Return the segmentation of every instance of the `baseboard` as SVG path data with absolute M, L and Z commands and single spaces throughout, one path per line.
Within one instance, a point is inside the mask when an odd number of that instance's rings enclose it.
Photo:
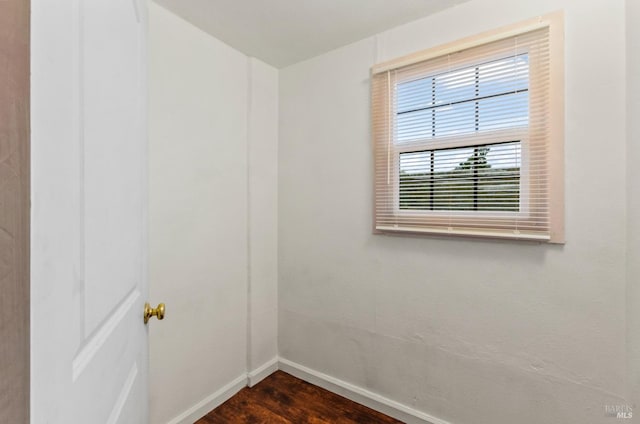
M 167 424 L 192 424 L 223 403 L 234 395 L 247 385 L 247 374 L 243 374 L 217 391 L 203 399 L 176 417 L 170 420 Z
M 347 398 L 353 401 L 390 416 L 408 424 L 451 424 L 448 422 L 414 409 L 410 407 L 349 383 L 311 369 L 291 361 L 284 358 L 279 358 L 279 369 L 301 379 Z
M 248 386 L 253 387 L 265 378 L 273 373 L 278 370 L 279 362 L 279 357 L 274 357 L 274 358 L 252 371 L 248 373 Z
M 353 401 L 390 416 L 408 424 L 452 424 L 444 420 L 435 417 L 352 384 L 280 357 L 276 357 L 254 370 L 240 376 L 214 393 L 208 396 L 168 422 L 167 424 L 192 424 L 212 410 L 226 401 L 246 386 L 252 387 L 274 372 L 279 369 L 303 380 L 345 397 Z
M 249 373 L 243 374 L 214 393 L 208 396 L 168 422 L 167 424 L 192 424 L 223 403 L 245 387 L 251 387 L 278 370 L 279 362 L 279 358 L 275 357 Z

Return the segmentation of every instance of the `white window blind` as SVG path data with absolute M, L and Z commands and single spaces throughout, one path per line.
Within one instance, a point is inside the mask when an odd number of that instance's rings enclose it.
M 501 36 L 493 34 L 490 41 L 474 43 L 462 42 L 464 49 L 456 50 L 455 45 L 445 48 L 446 54 L 435 55 L 423 52 L 415 56 L 429 58 L 422 60 L 399 59 L 397 67 L 387 64 L 374 67 L 372 74 L 372 120 L 375 160 L 375 227 L 377 231 L 466 235 L 551 241 L 561 241 L 562 199 L 558 199 L 562 182 L 557 180 L 563 175 L 556 167 L 562 160 L 558 120 L 563 116 L 552 116 L 559 106 L 553 102 L 551 90 L 556 80 L 549 25 L 538 24 L 522 31 Z

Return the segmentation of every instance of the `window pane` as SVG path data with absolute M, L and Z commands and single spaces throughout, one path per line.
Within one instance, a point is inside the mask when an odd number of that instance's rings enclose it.
M 411 141 L 425 138 L 433 136 L 433 112 L 431 109 L 423 110 L 425 109 L 405 113 L 398 115 L 396 123 L 397 123 L 395 140 L 399 143 Z
M 413 152 L 400 154 L 399 203 L 400 210 L 444 211 L 519 211 L 521 153 L 521 142 L 512 142 L 471 147 Z
M 478 101 L 478 107 L 479 117 L 478 122 L 480 131 L 492 130 L 519 127 L 528 125 L 529 105 L 528 92 L 520 92 L 520 93 L 488 98 Z
M 448 104 L 450 103 L 468 100 L 474 98 L 476 94 L 476 69 L 473 67 L 446 73 L 435 77 L 435 91 L 436 105 Z
M 528 88 L 529 71 L 528 59 L 528 55 L 520 55 L 520 56 L 508 58 L 484 64 L 479 66 L 479 97 L 483 97 L 516 91 L 525 90 Z
M 406 112 L 427 107 L 432 105 L 432 78 L 423 78 L 417 80 L 400 83 L 397 87 L 397 112 L 400 114 Z
M 475 123 L 475 118 L 476 114 L 475 107 L 475 102 L 467 102 L 463 103 L 459 103 L 435 109 L 435 135 L 439 137 L 442 136 L 450 136 L 458 134 L 467 134 L 475 132 L 476 128 Z

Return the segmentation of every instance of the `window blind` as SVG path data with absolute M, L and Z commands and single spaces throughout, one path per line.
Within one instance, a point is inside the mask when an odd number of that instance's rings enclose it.
M 464 40 L 461 51 L 450 45 L 442 55 L 416 54 L 429 59 L 413 61 L 401 57 L 398 67 L 387 64 L 372 69 L 372 127 L 375 163 L 375 229 L 379 232 L 433 233 L 553 241 L 558 241 L 553 221 L 560 209 L 552 187 L 559 187 L 557 166 L 561 150 L 553 145 L 558 126 L 552 115 L 557 106 L 552 104 L 551 90 L 555 80 L 549 25 L 536 24 L 535 28 L 516 33 L 512 30 L 503 37 L 492 35 L 491 41 L 474 43 Z

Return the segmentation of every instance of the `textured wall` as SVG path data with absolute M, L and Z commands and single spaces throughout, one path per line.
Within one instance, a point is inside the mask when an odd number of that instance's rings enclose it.
M 247 111 L 247 60 L 245 56 L 150 1 L 149 113 L 150 225 L 149 281 L 151 302 L 166 302 L 168 318 L 150 328 L 150 414 L 152 423 L 166 422 L 212 394 L 246 372 L 247 324 Z
M 456 7 L 281 70 L 280 79 L 279 212 L 279 348 L 282 357 L 382 395 L 456 424 L 577 424 L 606 422 L 604 405 L 624 403 L 626 379 L 625 310 L 626 179 L 625 170 L 625 41 L 624 2 L 605 0 L 473 0 Z M 369 69 L 372 64 L 560 9 L 565 11 L 566 127 L 566 246 L 463 239 L 372 235 L 372 160 L 369 124 Z
M 249 61 L 249 83 L 248 126 L 249 230 L 249 297 L 248 301 L 249 315 L 249 334 L 248 370 L 253 371 L 277 357 L 277 332 L 278 328 L 277 295 L 278 276 L 277 272 L 278 258 L 277 242 L 278 214 L 277 210 L 278 122 L 278 70 L 252 57 Z
M 29 94 L 30 44 L 29 1 L 19 0 L 0 0 L 0 303 L 0 423 L 29 423 L 29 192 L 29 146 L 30 142 L 29 117 L 30 109 Z
M 152 326 L 150 332 L 151 390 L 151 422 L 164 422 L 182 413 L 244 374 L 255 370 L 277 356 L 277 200 L 278 74 L 276 69 L 231 48 L 155 3 L 150 2 L 149 126 L 150 142 L 150 297 L 153 302 L 167 302 L 167 318 L 162 324 Z

